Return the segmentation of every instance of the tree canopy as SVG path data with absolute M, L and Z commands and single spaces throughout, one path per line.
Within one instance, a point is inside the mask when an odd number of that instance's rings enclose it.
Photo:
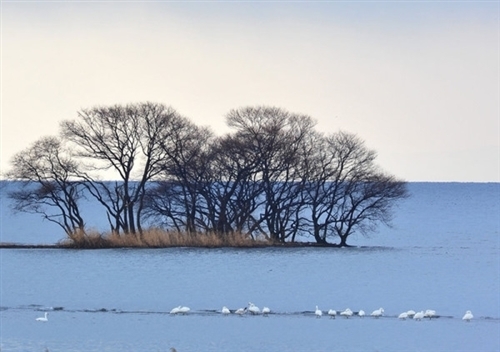
M 8 178 L 27 181 L 27 187 L 10 193 L 16 211 L 37 213 L 61 226 L 70 237 L 77 231 L 85 231 L 86 225 L 80 211 L 80 201 L 84 194 L 96 200 L 107 216 L 111 232 L 117 235 L 141 235 L 145 226 L 156 227 L 188 233 L 216 233 L 222 237 L 237 232 L 252 236 L 263 236 L 274 242 L 289 242 L 313 240 L 317 243 L 347 246 L 347 239 L 354 233 L 366 234 L 381 224 L 390 225 L 393 206 L 408 195 L 405 182 L 382 170 L 375 164 L 376 152 L 367 148 L 361 138 L 348 132 L 323 133 L 317 130 L 315 122 L 309 115 L 292 113 L 281 108 L 266 106 L 254 106 L 230 110 L 225 119 L 232 132 L 218 137 L 210 129 L 198 126 L 169 106 L 156 103 L 145 103 L 96 107 L 79 111 L 76 119 L 62 121 L 59 136 L 42 138 L 13 158 Z M 102 179 L 103 173 L 116 175 L 113 181 Z

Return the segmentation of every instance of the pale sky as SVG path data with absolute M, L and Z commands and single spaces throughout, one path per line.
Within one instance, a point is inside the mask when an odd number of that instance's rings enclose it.
M 225 114 L 235 108 L 252 105 L 270 105 L 309 115 L 318 121 L 318 130 L 325 132 L 347 131 L 356 134 L 378 153 L 377 163 L 386 171 L 408 181 L 500 182 L 500 3 L 496 1 L 449 2 L 427 1 L 326 1 L 322 2 L 252 1 L 149 2 L 89 1 L 5 1 L 1 0 L 1 172 L 8 170 L 11 157 L 41 137 L 58 134 L 60 121 L 75 118 L 78 110 L 95 106 L 150 101 L 169 105 L 199 125 L 211 126 L 216 134 L 230 131 L 225 125 Z

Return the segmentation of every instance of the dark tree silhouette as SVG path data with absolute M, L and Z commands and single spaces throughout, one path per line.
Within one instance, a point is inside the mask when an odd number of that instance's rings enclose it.
M 159 180 L 154 182 L 147 198 L 147 215 L 165 226 L 179 231 L 196 232 L 202 229 L 207 231 L 207 223 L 204 199 L 202 195 L 202 190 L 205 186 L 210 165 L 207 160 L 214 134 L 209 129 L 198 127 L 185 119 L 179 119 L 169 138 L 163 141 L 160 147 L 164 150 L 165 156 L 160 164 L 161 171 Z
M 208 160 L 211 166 L 209 176 L 202 191 L 206 206 L 206 216 L 209 221 L 209 230 L 225 234 L 233 232 L 246 232 L 250 234 L 255 230 L 253 214 L 258 206 L 258 199 L 261 192 L 260 184 L 255 179 L 259 160 L 248 143 L 237 136 L 227 135 L 214 141 Z
M 246 141 L 258 161 L 258 174 L 256 179 L 262 185 L 264 203 L 260 221 L 273 240 L 283 242 L 291 236 L 293 238 L 298 228 L 298 215 L 302 206 L 301 195 L 304 180 L 300 170 L 300 153 L 309 134 L 313 133 L 315 122 L 307 115 L 294 114 L 279 108 L 262 106 L 264 107 L 248 107 L 230 111 L 226 118 L 228 125 L 236 130 L 236 138 Z
M 97 107 L 80 111 L 76 120 L 62 122 L 62 136 L 73 143 L 73 147 L 78 156 L 83 160 L 86 172 L 80 174 L 90 192 L 105 208 L 107 212 L 112 231 L 116 233 L 131 233 L 142 232 L 141 215 L 144 208 L 144 201 L 146 194 L 146 183 L 158 176 L 162 169 L 161 164 L 167 155 L 163 146 L 172 135 L 179 121 L 183 119 L 173 108 L 160 104 L 150 102 L 123 106 Z M 100 172 L 109 170 L 113 171 L 113 177 L 117 177 L 119 181 L 115 182 L 105 182 L 100 180 Z
M 44 219 L 55 223 L 64 229 L 69 238 L 84 232 L 85 224 L 79 208 L 79 201 L 82 197 L 82 185 L 74 180 L 78 174 L 77 163 L 72 158 L 68 151 L 64 149 L 60 140 L 54 137 L 44 137 L 34 143 L 28 148 L 16 154 L 11 161 L 13 167 L 7 174 L 7 179 L 23 181 L 21 187 L 7 194 L 13 201 L 13 211 L 41 214 Z
M 329 237 L 339 238 L 338 246 L 346 246 L 348 237 L 357 231 L 364 233 L 374 230 L 379 223 L 390 225 L 392 207 L 397 200 L 407 197 L 406 183 L 382 172 L 375 163 L 376 153 L 366 148 L 363 141 L 355 135 L 343 132 L 339 132 L 317 140 L 317 152 L 312 157 L 309 166 L 309 181 L 306 189 L 307 197 L 311 212 L 310 224 L 312 225 L 312 233 L 316 242 L 326 244 Z
M 10 193 L 15 210 L 37 213 L 61 226 L 69 236 L 84 232 L 85 225 L 78 206 L 84 190 L 105 208 L 112 233 L 143 234 L 144 224 L 182 232 L 214 232 L 221 236 L 237 232 L 251 236 L 262 235 L 275 242 L 291 242 L 312 237 L 316 243 L 346 246 L 348 238 L 355 233 L 367 234 L 381 224 L 390 225 L 392 210 L 397 201 L 408 196 L 405 182 L 381 170 L 375 163 L 376 153 L 365 146 L 363 141 L 355 135 L 343 132 L 326 135 L 315 130 L 315 121 L 307 115 L 291 113 L 281 108 L 264 106 L 248 107 L 232 110 L 226 116 L 227 125 L 233 129 L 232 133 L 216 138 L 209 129 L 198 127 L 168 106 L 148 102 L 136 104 L 96 107 L 79 111 L 77 119 L 61 122 L 61 138 L 44 137 L 14 157 L 8 178 L 25 181 L 24 188 Z

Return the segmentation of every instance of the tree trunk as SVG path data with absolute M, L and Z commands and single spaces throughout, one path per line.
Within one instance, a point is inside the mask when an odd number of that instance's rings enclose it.
M 316 226 L 314 228 L 314 238 L 317 244 L 327 244 L 327 243 L 326 239 L 322 236 L 320 234 L 320 228 Z
M 339 247 L 348 247 L 347 243 L 346 243 L 348 235 L 342 235 L 341 234 L 340 239 Z

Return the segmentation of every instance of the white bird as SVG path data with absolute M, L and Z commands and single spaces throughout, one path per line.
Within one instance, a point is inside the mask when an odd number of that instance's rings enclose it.
M 246 306 L 245 308 L 240 308 L 235 311 L 235 314 L 237 314 L 241 316 L 245 314 L 247 310 Z
M 36 318 L 36 321 L 47 322 L 48 320 L 48 314 L 49 313 L 45 312 L 44 317 L 40 317 Z
M 353 315 L 353 312 L 348 308 L 339 314 L 342 316 L 346 316 L 344 317 L 348 318 Z
M 225 306 L 223 306 L 221 312 L 223 315 L 226 315 L 230 314 L 230 310 Z
M 262 311 L 263 315 L 267 316 L 270 312 L 270 308 L 266 307 L 263 307 Z
M 358 312 L 358 316 L 363 317 L 366 315 L 366 314 L 364 310 L 361 310 Z
M 328 311 L 328 315 L 332 318 L 335 319 L 335 318 L 337 314 L 336 310 L 331 309 Z
M 182 306 L 181 308 L 180 306 L 179 313 L 183 314 L 187 314 L 190 310 L 190 308 L 185 306 Z
M 409 310 L 405 313 L 407 313 L 408 317 L 412 317 L 417 313 L 413 310 Z
M 170 314 L 176 314 L 180 313 L 180 308 L 181 310 L 182 306 L 180 306 L 173 308 L 170 312 Z
M 405 320 L 409 317 L 409 316 L 408 312 L 402 312 L 398 317 L 398 319 Z
M 462 319 L 463 320 L 468 321 L 466 322 L 470 322 L 471 319 L 473 319 L 473 315 L 471 311 L 469 310 L 468 309 Z
M 414 313 L 413 319 L 416 320 L 420 321 L 423 317 L 424 319 L 424 313 L 425 312 L 421 311 L 419 312 L 415 314 Z
M 425 317 L 426 317 L 430 319 L 436 315 L 436 311 L 434 310 L 429 310 L 429 309 L 425 311 L 424 316 Z
M 250 301 L 249 304 L 248 311 L 253 315 L 258 314 L 260 313 L 260 309 L 252 303 Z
M 382 308 L 380 308 L 376 310 L 371 313 L 371 317 L 372 316 L 377 318 L 383 315 L 384 311 L 384 309 Z
M 317 305 L 316 307 L 315 314 L 317 318 L 320 318 L 322 316 L 322 312 L 318 307 Z

